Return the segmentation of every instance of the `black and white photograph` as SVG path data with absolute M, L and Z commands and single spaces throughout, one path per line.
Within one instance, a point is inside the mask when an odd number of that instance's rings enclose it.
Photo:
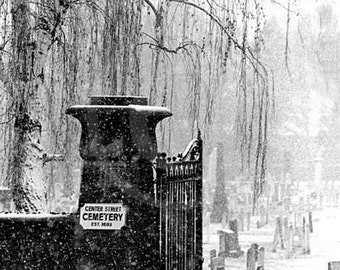
M 281 270 L 340 270 L 340 1 L 336 0 L 0 0 L 0 270 Z

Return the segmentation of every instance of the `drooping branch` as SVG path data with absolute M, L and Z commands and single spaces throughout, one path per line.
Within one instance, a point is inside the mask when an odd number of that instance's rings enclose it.
M 223 24 L 220 20 L 220 19 L 210 12 L 198 5 L 194 3 L 188 1 L 182 0 L 169 0 L 169 2 L 174 2 L 183 4 L 191 6 L 201 11 L 207 15 L 213 21 L 214 21 L 227 36 L 229 40 L 233 43 L 235 48 L 239 49 L 245 56 L 249 61 L 254 69 L 257 69 L 259 65 L 263 70 L 266 73 L 265 68 L 261 62 L 255 57 L 250 46 L 246 46 L 245 44 L 240 44 L 234 36 L 230 34 L 227 27 L 223 25 Z M 266 74 L 264 75 L 266 78 Z
M 165 46 L 159 44 L 155 44 L 148 42 L 143 42 L 138 44 L 139 45 L 147 45 L 151 48 L 156 48 L 161 50 L 167 53 L 176 54 L 180 51 L 185 49 L 186 47 L 190 46 L 201 47 L 198 44 L 194 43 L 185 43 L 176 47 L 177 48 L 172 49 L 168 48 Z
M 144 1 L 153 11 L 156 16 L 157 16 L 158 13 L 156 7 L 148 0 L 144 0 Z
M 288 60 L 289 42 L 289 35 L 290 17 L 290 0 L 288 0 L 287 9 L 286 29 L 285 47 L 285 53 L 284 51 L 285 59 L 285 65 L 289 76 L 291 79 L 291 74 L 290 72 Z
M 285 5 L 275 0 L 271 0 L 271 2 L 279 6 L 284 9 L 290 13 L 294 13 L 298 15 L 299 14 L 298 12 L 286 7 Z

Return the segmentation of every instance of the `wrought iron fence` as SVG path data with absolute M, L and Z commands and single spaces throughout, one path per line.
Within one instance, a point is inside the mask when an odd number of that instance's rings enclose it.
M 158 197 L 160 208 L 160 246 L 162 262 L 162 269 L 169 270 L 183 270 L 202 269 L 202 168 L 202 141 L 199 134 L 197 139 L 191 141 L 184 153 L 175 158 L 168 157 L 164 154 L 159 155 L 156 161 L 157 175 Z

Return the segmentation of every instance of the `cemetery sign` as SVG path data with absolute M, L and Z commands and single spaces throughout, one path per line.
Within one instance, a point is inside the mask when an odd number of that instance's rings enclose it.
M 86 230 L 118 230 L 125 226 L 126 215 L 126 211 L 122 204 L 123 203 L 108 204 L 96 203 L 90 204 L 92 203 L 86 203 L 80 210 L 80 225 Z

